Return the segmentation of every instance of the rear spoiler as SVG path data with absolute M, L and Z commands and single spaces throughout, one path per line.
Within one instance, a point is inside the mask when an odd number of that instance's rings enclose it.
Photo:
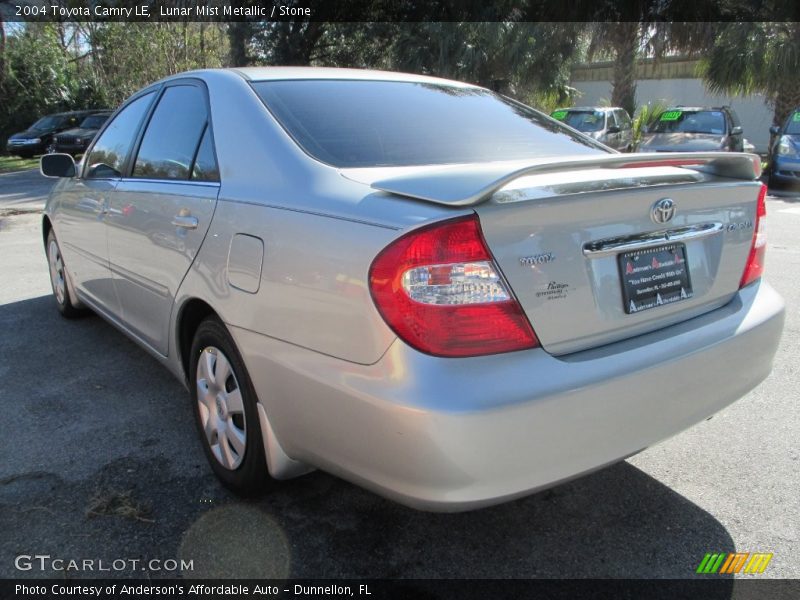
M 417 169 L 398 176 L 372 182 L 371 187 L 378 190 L 415 199 L 454 206 L 469 206 L 481 203 L 512 181 L 525 176 L 591 169 L 618 169 L 656 167 L 684 167 L 718 176 L 742 180 L 754 180 L 761 176 L 760 156 L 753 154 L 722 152 L 677 152 L 667 154 L 663 153 L 609 154 L 563 158 L 559 157 L 546 158 L 534 164 L 520 161 L 457 165 Z

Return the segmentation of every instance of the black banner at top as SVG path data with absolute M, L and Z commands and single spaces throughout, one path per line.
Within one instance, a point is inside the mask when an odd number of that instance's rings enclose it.
M 492 22 L 529 21 L 560 22 L 570 21 L 609 22 L 632 21 L 644 22 L 751 21 L 800 21 L 800 3 L 774 0 L 498 0 L 494 2 L 471 0 L 0 0 L 0 17 L 7 22 L 44 21 L 133 21 L 146 22 L 171 21 L 186 22 L 209 21 L 284 21 L 373 22 L 477 21 Z

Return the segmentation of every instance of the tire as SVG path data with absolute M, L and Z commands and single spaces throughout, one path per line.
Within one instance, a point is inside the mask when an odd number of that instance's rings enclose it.
M 57 152 L 56 142 L 55 139 L 54 139 L 47 143 L 45 150 L 45 154 L 52 154 Z
M 224 486 L 240 495 L 252 495 L 262 491 L 271 479 L 268 473 L 257 407 L 257 396 L 240 355 L 229 332 L 217 317 L 209 317 L 199 324 L 192 344 L 190 360 L 190 389 L 196 425 L 203 449 L 213 471 Z M 223 376 L 225 381 L 216 381 Z
M 76 318 L 85 315 L 88 311 L 82 308 L 78 308 L 71 294 L 67 280 L 68 276 L 58 242 L 53 229 L 50 229 L 47 238 L 45 251 L 47 256 L 51 285 L 55 301 L 58 309 L 62 316 L 66 318 Z
M 34 154 L 29 152 L 18 152 L 17 156 L 22 159 L 28 159 L 32 158 Z

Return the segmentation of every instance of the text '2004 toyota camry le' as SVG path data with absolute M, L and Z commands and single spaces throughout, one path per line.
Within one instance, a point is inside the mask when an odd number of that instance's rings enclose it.
M 783 325 L 784 301 L 762 278 L 765 246 L 765 194 L 758 156 L 736 153 L 620 154 L 526 106 L 478 87 L 434 78 L 372 71 L 296 68 L 250 68 L 191 72 L 159 81 L 131 97 L 105 125 L 78 166 L 68 154 L 42 157 L 43 174 L 60 177 L 46 206 L 43 233 L 57 307 L 67 317 L 89 307 L 121 329 L 164 363 L 190 390 L 202 443 L 213 470 L 225 485 L 240 492 L 259 490 L 269 479 L 286 479 L 318 467 L 416 508 L 462 511 L 514 498 L 623 459 L 702 420 L 744 395 L 768 375 Z

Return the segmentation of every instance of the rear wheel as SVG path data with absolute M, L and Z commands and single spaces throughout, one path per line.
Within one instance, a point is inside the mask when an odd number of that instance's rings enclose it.
M 270 479 L 268 473 L 260 428 L 256 394 L 241 357 L 230 334 L 219 319 L 211 317 L 203 321 L 198 328 L 192 345 L 190 366 L 191 392 L 197 426 L 205 454 L 215 474 L 226 487 L 240 494 L 251 494 L 262 490 Z
M 46 248 L 51 284 L 54 297 L 59 311 L 65 318 L 74 318 L 83 315 L 86 311 L 75 306 L 74 300 L 71 295 L 67 281 L 67 273 L 59 245 L 53 230 L 51 229 L 48 234 L 47 239 Z

